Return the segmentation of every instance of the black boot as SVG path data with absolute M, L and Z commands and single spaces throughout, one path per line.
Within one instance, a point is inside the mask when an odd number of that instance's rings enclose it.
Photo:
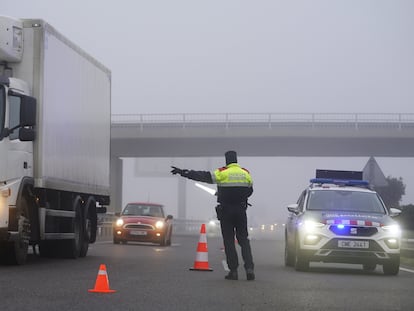
M 253 269 L 247 269 L 246 272 L 247 279 L 248 281 L 253 280 L 255 280 L 255 276 L 254 271 Z
M 225 277 L 226 280 L 238 280 L 238 275 L 237 271 L 230 271 Z

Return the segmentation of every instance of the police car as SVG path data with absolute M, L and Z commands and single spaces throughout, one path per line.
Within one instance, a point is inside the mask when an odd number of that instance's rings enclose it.
M 389 275 L 395 275 L 399 273 L 400 259 L 400 243 L 401 231 L 396 221 L 391 217 L 398 215 L 399 210 L 395 209 L 388 210 L 379 195 L 369 188 L 368 182 L 362 180 L 362 172 L 343 171 L 317 170 L 315 179 L 311 179 L 311 183 L 308 188 L 303 191 L 296 204 L 292 204 L 287 207 L 289 214 L 285 229 L 285 266 L 294 266 L 297 271 L 307 271 L 311 262 L 323 262 L 357 264 L 362 264 L 363 269 L 367 271 L 375 271 L 377 264 L 382 265 L 384 274 Z

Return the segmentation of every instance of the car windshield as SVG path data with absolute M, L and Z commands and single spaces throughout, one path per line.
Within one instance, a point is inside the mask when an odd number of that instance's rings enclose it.
M 142 216 L 163 217 L 163 211 L 161 206 L 148 205 L 136 204 L 128 204 L 125 208 L 122 213 L 122 215 Z
M 361 212 L 380 213 L 385 214 L 385 210 L 382 203 L 376 193 L 352 191 L 342 191 L 320 190 L 318 191 L 310 191 L 308 202 L 308 210 L 344 211 L 352 211 Z

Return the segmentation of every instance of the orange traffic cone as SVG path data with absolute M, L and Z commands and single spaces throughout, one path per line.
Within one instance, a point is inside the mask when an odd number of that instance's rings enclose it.
M 94 289 L 89 289 L 88 292 L 103 293 L 113 293 L 117 291 L 109 289 L 109 282 L 107 274 L 106 267 L 104 264 L 101 264 L 98 273 Z
M 205 271 L 214 271 L 209 267 L 208 260 L 208 251 L 206 233 L 206 229 L 205 224 L 202 224 L 201 226 L 199 242 L 197 248 L 197 252 L 196 257 L 193 268 L 190 268 L 190 270 Z

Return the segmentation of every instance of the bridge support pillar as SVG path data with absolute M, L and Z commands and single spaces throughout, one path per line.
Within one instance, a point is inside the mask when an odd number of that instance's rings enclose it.
M 187 180 L 184 178 L 179 178 L 178 181 L 178 198 L 177 213 L 178 219 L 186 219 L 186 192 Z
M 108 212 L 120 212 L 122 209 L 122 193 L 123 171 L 123 160 L 115 156 L 111 156 L 110 163 L 110 195 L 111 199 L 109 209 L 108 207 Z

